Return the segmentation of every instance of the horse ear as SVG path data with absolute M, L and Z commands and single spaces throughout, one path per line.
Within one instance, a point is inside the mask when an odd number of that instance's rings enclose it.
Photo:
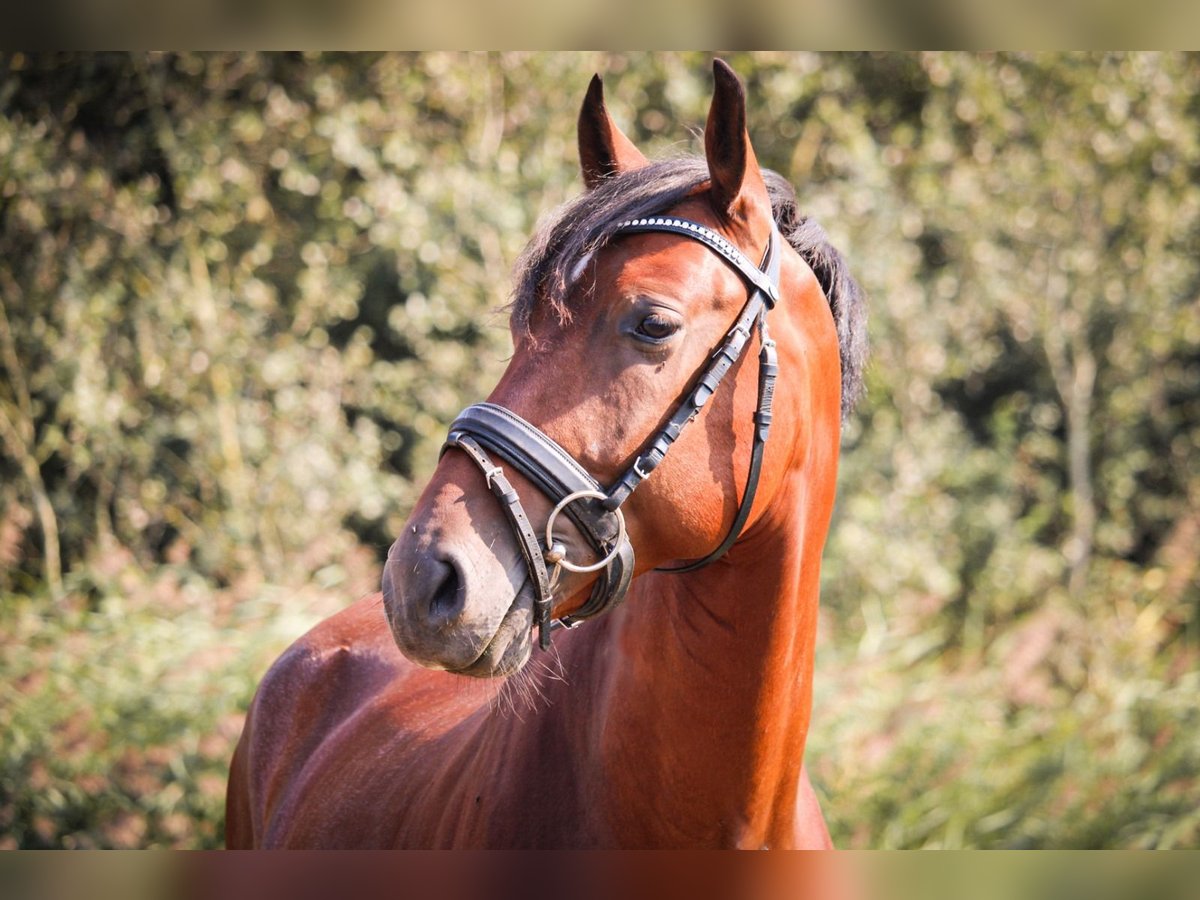
M 646 157 L 640 152 L 611 119 L 604 103 L 602 81 L 598 74 L 593 76 L 579 114 L 578 127 L 578 142 L 583 179 L 588 189 L 592 189 L 612 175 L 642 167 L 648 164 Z
M 745 222 L 752 218 L 752 211 L 769 201 L 761 172 L 746 129 L 746 103 L 744 89 L 738 77 L 726 62 L 718 58 L 713 63 L 715 90 L 705 130 L 705 150 L 711 178 L 711 197 L 714 209 L 725 218 Z

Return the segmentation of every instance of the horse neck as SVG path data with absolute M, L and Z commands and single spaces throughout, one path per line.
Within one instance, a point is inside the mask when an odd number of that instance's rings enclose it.
M 811 686 L 818 592 L 818 563 L 832 499 L 832 487 L 814 497 L 804 478 L 794 477 L 761 520 L 718 563 L 686 575 L 647 574 L 636 581 L 627 602 L 598 637 L 593 660 L 599 702 L 591 708 L 586 734 L 600 754 L 593 797 L 603 798 L 607 823 L 618 840 L 639 846 L 720 844 L 788 846 L 792 842 L 798 783 L 811 706 Z

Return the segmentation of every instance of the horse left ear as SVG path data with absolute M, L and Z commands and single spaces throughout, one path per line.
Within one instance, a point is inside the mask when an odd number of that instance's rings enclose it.
M 717 212 L 725 218 L 740 223 L 751 222 L 764 203 L 769 208 L 769 200 L 759 166 L 746 127 L 746 97 L 741 81 L 728 64 L 718 58 L 713 61 L 715 88 L 705 130 L 705 151 L 711 178 L 711 201 Z

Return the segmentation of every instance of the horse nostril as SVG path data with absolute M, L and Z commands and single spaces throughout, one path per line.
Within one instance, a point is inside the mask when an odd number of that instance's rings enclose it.
M 463 609 L 464 593 L 458 571 L 453 564 L 439 560 L 434 562 L 435 571 L 431 573 L 430 583 L 434 585 L 428 601 L 428 608 L 431 624 L 440 625 L 455 617 Z

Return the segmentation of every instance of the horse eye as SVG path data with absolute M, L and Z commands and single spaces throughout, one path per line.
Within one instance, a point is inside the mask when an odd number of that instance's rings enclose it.
M 660 314 L 651 314 L 641 321 L 636 330 L 637 335 L 653 341 L 664 341 L 675 333 L 680 328 L 677 323 Z

